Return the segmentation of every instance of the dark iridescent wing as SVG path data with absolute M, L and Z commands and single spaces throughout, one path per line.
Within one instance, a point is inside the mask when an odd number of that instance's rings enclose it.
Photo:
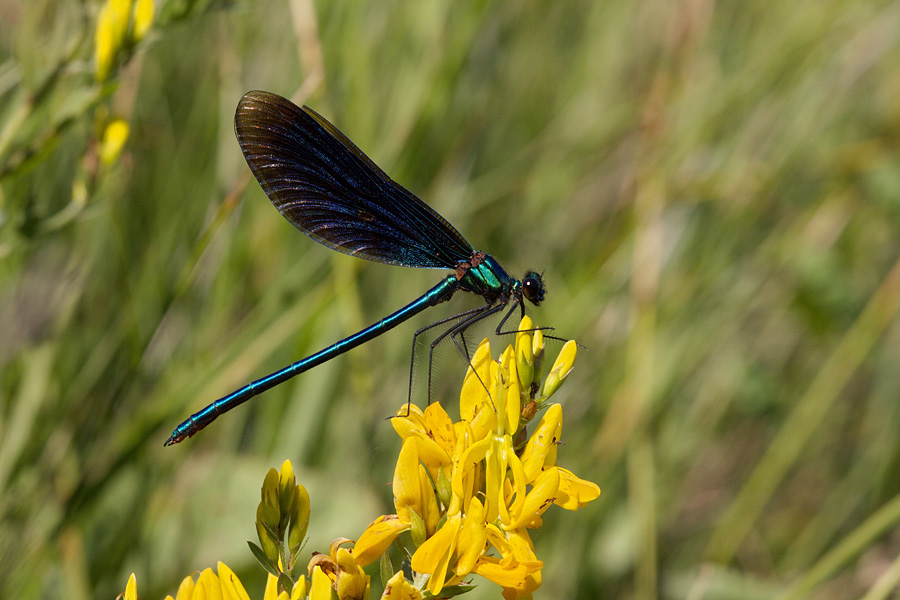
M 251 91 L 240 100 L 235 117 L 236 135 L 249 166 L 275 207 L 296 227 L 320 243 L 344 253 L 379 262 L 413 267 L 434 268 L 455 268 L 458 262 L 469 258 L 473 250 L 457 230 L 421 200 L 392 180 L 335 127 L 308 107 L 301 108 L 284 98 L 267 92 Z

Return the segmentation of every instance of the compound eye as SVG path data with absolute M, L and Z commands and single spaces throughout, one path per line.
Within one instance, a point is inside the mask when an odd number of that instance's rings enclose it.
M 546 291 L 540 274 L 533 272 L 528 272 L 522 282 L 523 290 L 523 295 L 527 300 L 536 305 L 543 301 L 544 297 Z

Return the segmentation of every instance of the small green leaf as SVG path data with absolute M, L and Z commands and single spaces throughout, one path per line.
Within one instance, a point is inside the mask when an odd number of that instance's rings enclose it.
M 388 582 L 393 576 L 395 572 L 392 562 L 387 551 L 381 555 L 379 562 L 379 569 L 382 586 L 386 587 Z
M 247 541 L 248 544 L 252 552 L 257 560 L 265 570 L 278 578 L 279 574 L 276 566 L 272 564 L 269 559 L 261 548 L 252 542 Z
M 293 589 L 294 583 L 287 574 L 281 573 L 278 577 L 278 585 L 285 591 L 289 592 Z
M 462 595 L 474 589 L 477 586 L 464 584 L 457 585 L 443 587 L 438 595 L 432 595 L 427 590 L 423 591 L 423 598 L 428 599 L 446 599 Z
M 414 543 L 418 548 L 420 546 L 425 542 L 427 535 L 425 523 L 423 519 L 409 506 L 409 511 L 411 526 L 410 532 Z

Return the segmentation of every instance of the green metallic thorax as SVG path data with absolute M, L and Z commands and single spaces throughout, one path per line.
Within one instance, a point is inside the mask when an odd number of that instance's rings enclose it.
M 508 297 L 521 284 L 505 272 L 498 262 L 488 255 L 480 252 L 474 254 L 470 262 L 462 263 L 456 271 L 460 289 L 466 290 L 482 296 L 490 302 L 502 297 Z

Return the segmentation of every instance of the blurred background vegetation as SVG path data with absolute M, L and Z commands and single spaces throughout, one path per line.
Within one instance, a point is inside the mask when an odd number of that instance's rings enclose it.
M 173 593 L 181 576 L 224 560 L 258 598 L 264 578 L 247 548 L 265 469 L 290 458 L 313 499 L 309 549 L 325 550 L 334 536 L 355 536 L 390 505 L 390 479 L 399 442 L 385 418 L 406 399 L 410 336 L 414 328 L 478 302 L 461 296 L 377 340 L 265 394 L 178 447 L 162 448 L 174 425 L 212 399 L 367 325 L 419 295 L 441 277 L 436 272 L 396 268 L 348 258 L 311 242 L 281 219 L 250 176 L 233 135 L 233 110 L 244 91 L 262 89 L 293 97 L 323 113 L 396 179 L 446 216 L 476 247 L 493 253 L 513 274 L 542 269 L 551 293 L 533 317 L 587 346 L 561 395 L 565 417 L 559 463 L 602 486 L 602 497 L 577 513 L 550 510 L 536 538 L 547 598 L 896 598 L 900 569 L 900 232 L 900 3 L 877 0 L 558 2 L 362 2 L 157 0 L 152 28 L 123 45 L 102 82 L 93 51 L 101 0 L 0 1 L 0 597 L 113 598 L 134 571 L 145 599 Z M 452 411 L 465 366 L 451 347 L 437 358 L 435 394 Z M 122 118 L 131 132 L 118 155 L 111 123 Z M 498 589 L 486 583 L 470 597 L 498 597 Z M 421 376 L 415 399 L 426 401 Z

